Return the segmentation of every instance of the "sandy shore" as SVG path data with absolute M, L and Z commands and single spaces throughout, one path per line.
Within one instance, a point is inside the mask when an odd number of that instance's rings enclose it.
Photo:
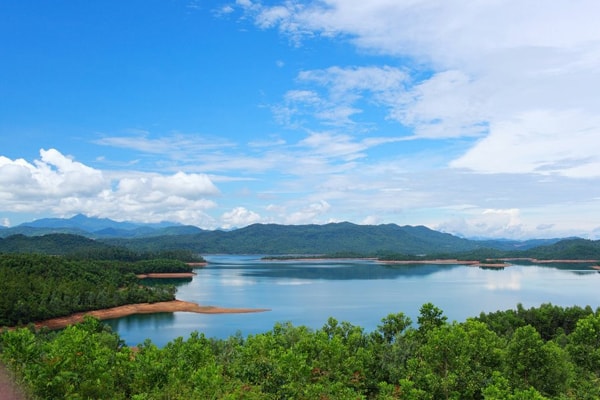
M 187 265 L 194 267 L 205 267 L 207 264 L 207 262 L 188 262 Z
M 195 303 L 178 300 L 165 302 L 133 304 L 112 308 L 79 313 L 64 317 L 55 318 L 35 323 L 36 328 L 46 327 L 50 329 L 60 329 L 65 327 L 82 321 L 85 315 L 90 315 L 102 320 L 118 318 L 136 314 L 147 314 L 169 312 L 189 312 L 209 314 L 248 313 L 271 311 L 267 309 L 237 308 L 226 308 L 214 306 L 202 306 Z
M 183 273 L 156 273 L 140 274 L 136 275 L 137 277 L 141 279 L 150 278 L 157 278 L 161 279 L 166 278 L 193 278 L 196 274 L 192 272 L 185 272 Z

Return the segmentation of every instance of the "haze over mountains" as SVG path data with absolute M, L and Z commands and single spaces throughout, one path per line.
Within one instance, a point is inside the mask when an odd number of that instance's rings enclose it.
M 88 217 L 82 214 L 78 214 L 68 219 L 58 218 L 48 218 L 40 219 L 9 228 L 0 229 L 0 237 L 5 237 L 16 234 L 22 234 L 28 236 L 37 236 L 52 233 L 67 233 L 80 235 L 92 238 L 141 237 L 168 235 L 195 234 L 204 231 L 197 227 L 189 225 L 183 225 L 171 222 L 151 223 L 120 222 L 105 218 Z

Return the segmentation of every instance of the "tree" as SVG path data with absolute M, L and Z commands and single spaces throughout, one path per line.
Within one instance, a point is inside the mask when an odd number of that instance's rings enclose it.
M 420 314 L 418 317 L 418 322 L 419 326 L 418 331 L 423 335 L 428 331 L 434 328 L 440 327 L 446 323 L 447 317 L 443 315 L 443 311 L 431 303 L 425 303 L 420 309 Z
M 552 341 L 544 343 L 539 333 L 532 326 L 528 325 L 516 330 L 507 347 L 505 363 L 505 373 L 513 387 L 521 389 L 532 387 L 544 394 L 552 396 L 565 392 L 573 377 L 572 366 L 568 360 L 565 351 Z
M 480 398 L 483 389 L 491 377 L 494 370 L 500 366 L 501 360 L 501 342 L 495 333 L 489 330 L 482 322 L 468 321 L 463 324 L 453 323 L 434 328 L 426 332 L 424 341 L 417 351 L 416 357 L 410 360 L 408 370 L 417 387 L 431 394 L 437 399 L 476 399 Z
M 583 369 L 590 371 L 597 375 L 600 375 L 600 315 L 593 315 L 593 314 L 577 321 L 576 328 L 569 337 L 569 343 L 567 349 L 576 365 Z

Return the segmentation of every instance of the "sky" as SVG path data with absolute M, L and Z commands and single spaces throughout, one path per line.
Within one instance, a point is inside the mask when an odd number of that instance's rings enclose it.
M 45 217 L 68 218 L 78 213 L 121 221 L 155 222 L 170 221 L 212 229 L 233 229 L 255 223 L 314 224 L 347 221 L 359 224 L 421 225 L 465 237 L 528 239 L 573 236 L 600 239 L 600 30 L 597 26 L 600 4 L 597 0 L 459 0 L 309 0 L 305 1 L 205 0 L 51 1 L 0 1 L 0 225 L 7 227 Z

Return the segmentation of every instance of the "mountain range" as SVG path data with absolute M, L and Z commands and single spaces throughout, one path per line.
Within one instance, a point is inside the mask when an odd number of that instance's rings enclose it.
M 72 234 L 95 240 L 103 244 L 128 248 L 137 251 L 158 251 L 168 249 L 184 249 L 203 254 L 227 253 L 236 254 L 356 254 L 364 255 L 399 254 L 423 255 L 430 254 L 452 254 L 491 249 L 502 251 L 526 250 L 556 243 L 562 239 L 543 239 L 522 241 L 506 240 L 472 240 L 433 230 L 423 226 L 401 226 L 394 224 L 372 225 L 359 225 L 347 222 L 318 225 L 294 225 L 256 224 L 230 231 L 214 230 L 203 230 L 197 227 L 166 222 L 151 224 L 128 222 L 119 222 L 104 218 L 97 218 L 78 215 L 68 219 L 52 218 L 41 219 L 11 228 L 0 229 L 0 238 L 8 238 L 13 235 L 36 237 L 52 234 Z M 3 243 L 5 245 L 26 242 L 24 237 Z
M 101 238 L 126 238 L 192 234 L 204 231 L 196 226 L 178 224 L 170 222 L 150 223 L 120 222 L 105 218 L 88 217 L 82 214 L 78 214 L 68 219 L 58 218 L 45 218 L 21 224 L 15 227 L 0 229 L 0 237 L 7 237 L 11 235 L 20 234 L 28 236 L 39 236 L 54 233 L 74 234 L 96 239 Z

